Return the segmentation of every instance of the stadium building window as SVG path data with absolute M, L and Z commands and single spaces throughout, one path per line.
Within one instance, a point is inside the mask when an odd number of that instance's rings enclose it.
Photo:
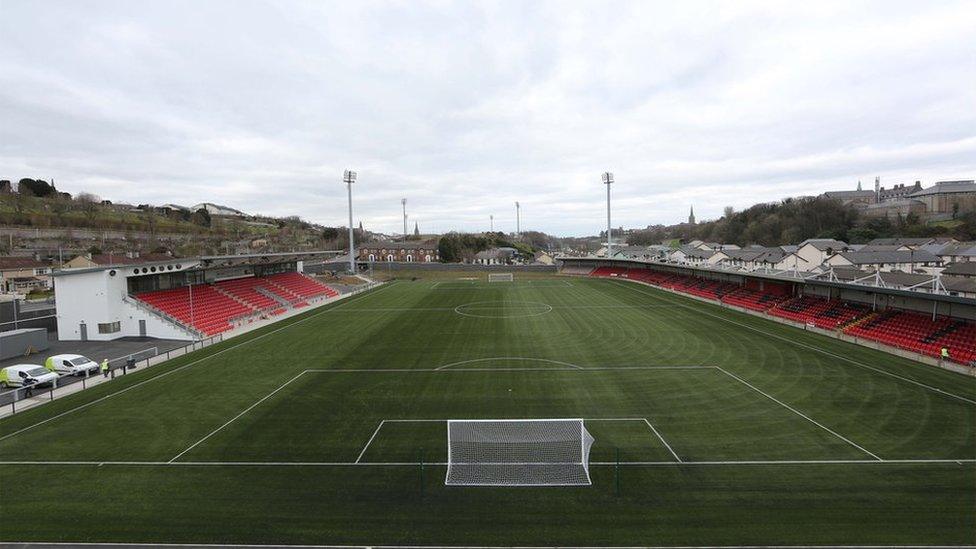
M 108 323 L 98 323 L 98 334 L 104 334 L 116 333 L 121 331 L 120 321 Z

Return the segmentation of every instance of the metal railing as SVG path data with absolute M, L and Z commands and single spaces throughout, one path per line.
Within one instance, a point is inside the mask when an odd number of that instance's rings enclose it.
M 147 357 L 129 361 L 143 351 L 109 360 L 109 374 L 103 374 L 100 370 L 96 372 L 88 372 L 79 376 L 61 376 L 50 387 L 19 387 L 14 389 L 0 390 L 0 417 L 11 415 L 45 402 L 52 401 L 62 397 L 114 379 L 119 376 L 124 376 L 131 369 L 151 367 L 200 349 L 208 347 L 224 340 L 224 334 L 219 334 L 193 341 L 189 344 L 162 352 L 158 352 Z M 342 296 L 348 297 L 365 292 L 379 285 L 375 282 L 371 282 Z M 310 303 L 331 299 L 327 296 L 323 295 L 305 301 Z
M 183 323 L 163 311 L 128 294 L 123 293 L 122 298 L 124 302 L 152 315 L 167 323 L 172 325 L 181 330 L 198 339 L 204 338 L 205 334 L 193 327 Z
M 102 372 L 100 368 L 96 371 L 87 371 L 82 375 L 62 375 L 49 386 L 42 387 L 34 386 L 21 387 L 3 390 L 0 394 L 0 417 L 15 414 L 27 408 L 71 394 L 125 375 L 132 369 L 150 367 L 223 341 L 223 335 L 219 334 L 208 338 L 194 341 L 184 346 L 161 352 L 155 347 L 109 360 L 109 372 Z M 155 351 L 144 358 L 136 358 L 141 354 L 146 354 L 147 351 Z

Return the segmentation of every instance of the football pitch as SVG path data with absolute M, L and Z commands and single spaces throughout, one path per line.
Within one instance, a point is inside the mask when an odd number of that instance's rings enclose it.
M 478 546 L 976 545 L 976 379 L 626 281 L 553 277 L 488 283 L 483 280 L 440 279 L 394 282 L 183 357 L 0 420 L 0 541 Z M 523 419 L 580 417 L 595 440 L 590 457 L 592 485 L 572 487 L 446 487 L 447 419 Z

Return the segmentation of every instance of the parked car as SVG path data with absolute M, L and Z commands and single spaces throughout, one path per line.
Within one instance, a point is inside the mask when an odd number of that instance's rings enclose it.
M 0 387 L 19 387 L 29 385 L 35 386 L 52 385 L 59 377 L 57 373 L 51 372 L 42 366 L 33 364 L 19 364 L 0 369 Z
M 82 375 L 86 372 L 97 373 L 99 369 L 98 363 L 84 356 L 75 354 L 63 354 L 50 357 L 45 361 L 45 368 L 50 371 L 63 375 Z

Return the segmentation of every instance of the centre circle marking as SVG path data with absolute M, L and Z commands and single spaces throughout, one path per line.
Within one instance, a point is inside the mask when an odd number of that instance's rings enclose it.
M 532 301 L 512 302 L 479 301 L 460 305 L 453 310 L 459 315 L 477 318 L 521 318 L 539 316 L 551 312 L 553 307 L 545 303 Z

